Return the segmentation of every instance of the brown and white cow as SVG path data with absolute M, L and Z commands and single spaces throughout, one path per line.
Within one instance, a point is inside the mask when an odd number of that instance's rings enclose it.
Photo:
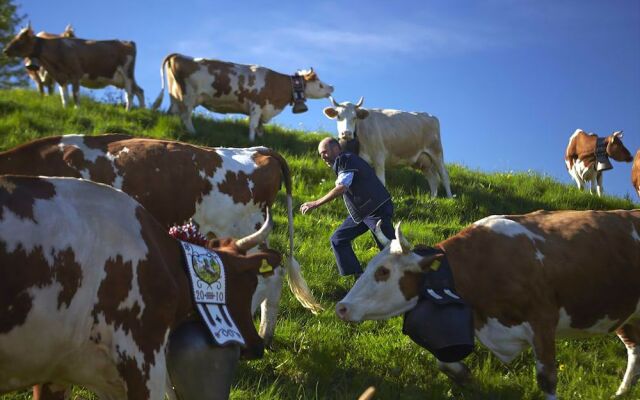
M 99 136 L 72 135 L 49 137 L 36 140 L 0 154 L 0 174 L 9 173 L 28 175 L 64 176 L 89 179 L 110 185 L 126 192 L 138 201 L 165 227 L 180 223 L 192 218 L 202 233 L 212 233 L 218 237 L 242 237 L 251 233 L 264 222 L 266 207 L 272 207 L 283 180 L 286 190 L 290 253 L 286 263 L 290 288 L 302 305 L 315 313 L 322 309 L 311 293 L 302 275 L 300 266 L 293 256 L 292 182 L 288 165 L 285 159 L 275 151 L 264 147 L 242 148 L 209 148 L 178 142 L 132 137 L 120 134 L 110 134 Z M 262 313 L 260 333 L 268 345 L 273 338 L 285 271 L 278 267 L 272 276 L 259 277 L 259 286 L 255 293 L 252 309 L 256 310 L 260 304 Z
M 632 182 L 634 189 L 638 194 L 640 197 L 640 150 L 639 148 L 635 155 L 633 164 L 632 169 L 631 176 Z
M 429 184 L 432 196 L 436 196 L 440 182 L 444 187 L 448 198 L 452 197 L 448 172 L 444 163 L 439 121 L 436 117 L 424 112 L 409 112 L 387 109 L 362 109 L 363 97 L 355 104 L 348 102 L 338 103 L 330 97 L 333 107 L 324 108 L 324 113 L 328 118 L 337 120 L 338 135 L 344 150 L 355 152 L 373 166 L 380 181 L 385 184 L 385 165 L 409 164 L 423 172 Z M 355 140 L 355 150 L 349 147 Z
M 227 399 L 233 374 L 240 353 L 237 345 L 219 347 L 207 340 L 192 299 L 181 245 L 137 202 L 122 192 L 105 185 L 79 179 L 4 175 L 0 179 L 0 348 L 0 394 L 21 389 L 40 382 L 52 382 L 63 387 L 73 384 L 84 386 L 104 399 L 163 399 L 166 389 L 181 398 L 200 399 Z M 260 231 L 240 240 L 227 239 L 211 241 L 209 245 L 218 255 L 225 266 L 226 302 L 228 312 L 252 350 L 262 351 L 262 342 L 253 325 L 250 302 L 263 261 L 276 266 L 280 261 L 280 255 L 272 250 L 246 256 L 246 251 L 263 240 L 271 226 L 270 219 Z M 185 377 L 184 369 L 203 375 Z M 227 376 L 223 385 L 215 379 Z M 167 369 L 172 373 L 168 381 Z
M 44 95 L 44 87 L 46 87 L 49 95 L 53 94 L 53 88 L 55 83 L 51 76 L 39 63 L 37 59 L 25 58 L 24 63 L 28 75 L 35 83 L 38 90 L 41 95 Z M 72 26 L 69 24 L 60 35 L 46 32 L 39 32 L 36 36 L 44 39 L 63 37 L 72 38 L 76 37 Z
M 586 182 L 590 182 L 590 192 L 592 195 L 595 185 L 598 196 L 602 196 L 603 192 L 602 179 L 602 174 L 604 170 L 613 168 L 609 165 L 601 169 L 596 159 L 596 153 L 598 137 L 594 132 L 589 134 L 578 128 L 570 138 L 565 154 L 565 161 L 568 172 L 575 182 L 580 190 L 584 190 Z M 621 162 L 632 162 L 632 156 L 628 149 L 624 146 L 621 140 L 623 136 L 622 131 L 617 131 L 602 139 L 606 148 L 606 156 Z
M 479 220 L 456 235 L 435 245 L 444 252 L 454 277 L 456 290 L 473 310 L 475 336 L 503 362 L 510 362 L 527 346 L 533 346 L 539 387 L 549 399 L 555 399 L 557 378 L 555 338 L 583 335 L 607 334 L 615 331 L 627 347 L 628 357 L 627 369 L 617 394 L 627 393 L 640 369 L 640 256 L 640 210 L 539 212 L 524 215 L 492 216 Z M 359 322 L 368 319 L 385 319 L 407 312 L 417 304 L 419 292 L 432 263 L 444 255 L 418 256 L 397 226 L 396 239 L 371 260 L 361 278 L 337 306 L 335 311 L 342 320 Z M 460 382 L 468 379 L 468 369 L 461 363 L 438 362 L 439 369 Z
M 263 133 L 263 124 L 267 123 L 288 105 L 294 103 L 294 90 L 292 82 L 292 76 L 280 73 L 258 65 L 246 65 L 211 59 L 193 58 L 178 54 L 169 54 L 161 63 L 161 74 L 162 90 L 151 107 L 155 110 L 161 105 L 164 93 L 165 83 L 164 74 L 166 68 L 168 90 L 171 102 L 169 112 L 179 115 L 189 133 L 196 134 L 191 115 L 193 110 L 200 105 L 211 111 L 224 114 L 233 113 L 249 115 L 249 140 L 254 141 L 256 133 L 261 137 Z M 311 69 L 307 71 L 299 71 L 295 74 L 303 78 L 304 97 L 314 99 L 328 97 L 333 91 L 333 87 L 319 80 L 316 73 Z
M 75 38 L 44 38 L 34 35 L 33 31 L 29 25 L 20 31 L 9 43 L 3 51 L 8 56 L 16 56 L 37 59 L 59 85 L 63 106 L 66 106 L 68 96 L 66 86 L 71 83 L 75 105 L 79 106 L 79 90 L 80 86 L 96 89 L 112 85 L 126 91 L 126 110 L 131 109 L 134 94 L 138 99 L 140 107 L 144 107 L 144 92 L 135 81 L 134 74 L 136 54 L 136 44 L 131 41 L 110 40 L 100 41 Z

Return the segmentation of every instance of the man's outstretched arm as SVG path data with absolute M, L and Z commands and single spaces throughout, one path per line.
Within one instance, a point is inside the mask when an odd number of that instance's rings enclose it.
M 321 198 L 314 201 L 307 202 L 302 204 L 300 208 L 300 213 L 305 214 L 311 210 L 319 207 L 326 203 L 331 201 L 336 198 L 341 196 L 347 191 L 348 187 L 342 184 L 338 184 Z

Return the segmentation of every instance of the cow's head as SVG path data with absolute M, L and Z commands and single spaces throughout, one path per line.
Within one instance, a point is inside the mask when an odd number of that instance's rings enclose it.
M 29 22 L 29 25 L 21 30 L 9 43 L 3 50 L 4 54 L 11 57 L 17 56 L 22 57 L 26 57 L 31 56 L 34 50 L 36 41 L 36 38 Z
M 210 240 L 207 246 L 216 252 L 226 267 L 227 301 L 231 315 L 243 336 L 247 346 L 243 351 L 243 357 L 251 359 L 260 358 L 264 351 L 264 342 L 257 332 L 253 323 L 251 308 L 252 298 L 258 284 L 258 275 L 272 275 L 274 269 L 280 265 L 282 260 L 281 254 L 271 249 L 261 249 L 257 253 L 247 254 L 247 251 L 264 242 L 267 238 L 272 228 L 272 220 L 267 208 L 267 218 L 262 227 L 256 232 L 244 238 L 238 239 L 216 239 Z
M 73 28 L 71 24 L 68 24 L 65 29 L 63 33 L 60 35 L 61 37 L 70 38 L 75 38 L 76 36 Z
M 419 292 L 424 281 L 423 272 L 427 271 L 435 259 L 441 258 L 444 254 L 437 254 L 423 257 L 411 251 L 411 246 L 402 233 L 399 223 L 396 227 L 396 239 L 389 241 L 379 230 L 376 236 L 384 243 L 388 243 L 384 249 L 370 261 L 364 273 L 356 282 L 354 286 L 336 306 L 336 312 L 339 318 L 346 321 L 357 322 L 370 319 L 376 320 L 389 318 L 404 313 L 413 308 L 417 304 Z
M 623 131 L 617 131 L 608 137 L 607 150 L 606 148 L 607 155 L 617 161 L 624 162 L 631 162 L 633 158 L 630 152 L 624 145 L 621 140 L 623 136 Z
M 312 67 L 308 70 L 301 70 L 297 71 L 298 75 L 303 77 L 305 84 L 305 96 L 308 98 L 312 98 L 316 99 L 329 97 L 333 93 L 334 87 L 321 81 L 318 77 Z
M 337 120 L 338 137 L 343 140 L 350 140 L 354 139 L 356 130 L 356 124 L 358 119 L 365 119 L 370 114 L 367 110 L 361 107 L 363 103 L 364 99 L 362 96 L 356 104 L 349 102 L 338 103 L 331 97 L 329 97 L 334 107 L 326 107 L 323 111 L 328 118 Z

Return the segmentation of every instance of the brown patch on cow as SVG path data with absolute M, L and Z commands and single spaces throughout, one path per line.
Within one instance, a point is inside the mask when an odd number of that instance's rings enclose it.
M 218 184 L 219 191 L 228 195 L 233 199 L 234 203 L 248 204 L 252 199 L 252 194 L 248 184 L 248 177 L 244 172 L 240 171 L 239 172 L 227 171 L 224 180 Z
M 55 279 L 61 284 L 62 289 L 58 296 L 58 309 L 62 308 L 63 303 L 68 308 L 72 300 L 81 284 L 83 274 L 81 266 L 76 261 L 74 251 L 69 247 L 68 249 L 61 251 L 56 254 L 54 259 L 55 271 Z
M 126 384 L 127 392 L 127 400 L 148 399 L 150 394 L 146 384 L 149 378 L 149 372 L 148 367 L 144 372 L 139 369 L 136 360 L 132 357 L 125 355 L 124 353 L 118 352 L 119 359 L 120 359 L 116 366 L 120 374 L 123 378 Z
M 263 205 L 270 206 L 274 203 L 282 181 L 282 173 L 284 168 L 288 169 L 286 162 L 279 154 L 269 149 L 270 150 L 257 150 L 252 157 L 257 167 L 248 178 L 254 183 L 253 194 L 253 198 L 255 203 Z
M 231 75 L 233 71 L 233 66 L 229 63 L 214 61 L 207 61 L 206 63 L 209 74 L 214 77 L 212 85 L 214 90 L 213 97 L 220 97 L 228 95 L 231 93 Z
M 0 207 L 0 219 L 4 219 L 4 207 L 22 219 L 30 219 L 36 222 L 33 212 L 33 206 L 36 200 L 44 200 L 49 199 L 55 196 L 55 186 L 49 182 L 36 178 L 29 178 L 9 176 L 2 176 L 0 179 L 0 203 L 3 207 Z
M 133 139 L 110 144 L 109 153 L 120 155 L 114 161 L 119 175 L 123 177 L 122 190 L 137 200 L 164 226 L 183 223 L 194 215 L 196 204 L 213 189 L 209 179 L 222 164 L 222 158 L 212 149 L 198 147 L 178 142 L 164 141 L 149 139 Z M 128 152 L 120 152 L 124 147 L 129 148 Z M 201 170 L 205 176 L 201 176 Z M 165 200 L 171 197 L 171 201 Z
M 379 266 L 376 270 L 374 274 L 374 280 L 377 282 L 383 282 L 388 280 L 390 276 L 390 271 L 387 267 L 383 266 Z
M 33 305 L 33 298 L 26 290 L 33 287 L 41 287 L 51 284 L 53 279 L 51 270 L 42 252 L 42 248 L 38 247 L 29 253 L 20 245 L 12 251 L 8 252 L 6 244 L 0 240 L 0 290 L 3 300 L 0 306 L 0 333 L 6 333 L 23 324 Z
M 407 301 L 419 295 L 421 289 L 424 283 L 424 274 L 419 272 L 409 271 L 405 271 L 403 275 L 399 280 L 399 285 L 400 289 L 404 296 Z

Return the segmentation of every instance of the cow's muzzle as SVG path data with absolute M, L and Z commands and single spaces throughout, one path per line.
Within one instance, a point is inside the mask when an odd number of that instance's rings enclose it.
M 348 131 L 344 131 L 339 134 L 339 139 L 348 140 L 353 140 L 354 136 L 352 131 L 346 130 Z

